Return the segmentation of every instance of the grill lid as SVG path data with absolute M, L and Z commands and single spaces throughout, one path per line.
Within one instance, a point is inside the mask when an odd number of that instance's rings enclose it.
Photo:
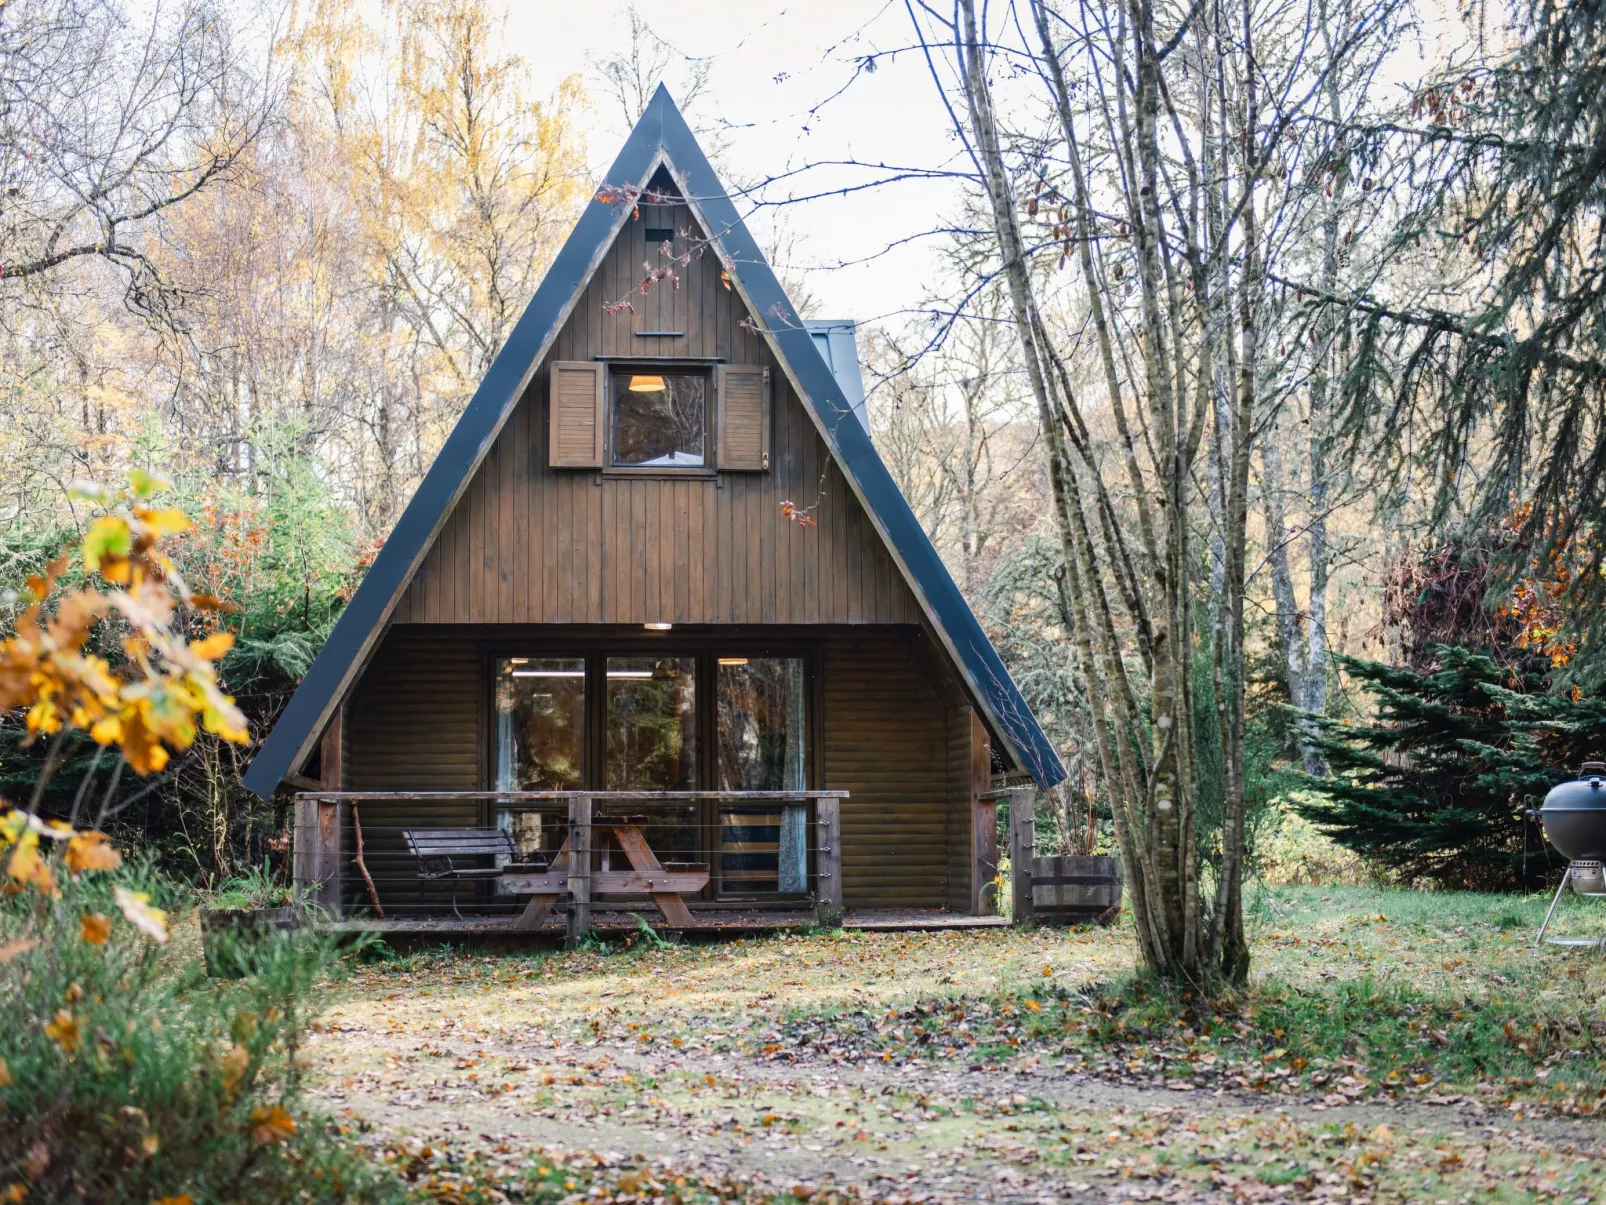
M 1606 858 L 1606 761 L 1588 761 L 1583 764 L 1579 778 L 1553 787 L 1547 795 L 1540 811 L 1546 837 L 1557 850 L 1572 860 Z

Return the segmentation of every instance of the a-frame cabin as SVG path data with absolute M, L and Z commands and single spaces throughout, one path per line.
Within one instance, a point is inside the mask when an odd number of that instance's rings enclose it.
M 331 911 L 405 916 L 461 909 L 529 928 L 585 925 L 611 903 L 653 900 L 673 926 L 724 908 L 928 908 L 989 913 L 995 787 L 1059 782 L 1062 765 L 875 451 L 867 429 L 852 324 L 800 321 L 666 90 L 659 89 L 244 779 L 259 795 L 297 787 L 295 874 Z

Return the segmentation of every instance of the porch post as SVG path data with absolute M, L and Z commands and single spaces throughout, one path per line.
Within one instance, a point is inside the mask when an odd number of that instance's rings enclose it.
M 592 837 L 592 798 L 588 794 L 571 798 L 569 810 L 569 848 L 567 885 L 570 897 L 567 934 L 571 942 L 591 931 L 590 886 Z
M 992 917 L 999 914 L 996 881 L 998 870 L 998 839 L 995 795 L 990 791 L 991 761 L 990 737 L 984 724 L 974 709 L 966 706 L 970 731 L 969 806 L 969 839 L 970 865 L 969 914 L 980 917 Z
M 345 805 L 339 802 L 297 798 L 295 805 L 292 865 L 293 882 L 303 898 L 319 907 L 330 921 L 341 918 L 341 876 Z M 320 786 L 327 791 L 342 790 L 343 707 L 336 710 L 323 735 L 320 747 Z
M 1012 872 L 1012 923 L 1019 925 L 1032 923 L 1035 919 L 1032 884 L 1035 849 L 1035 788 L 1010 789 L 1010 836 Z
M 832 797 L 815 797 L 817 846 L 816 869 L 816 922 L 823 928 L 836 929 L 841 927 L 843 916 L 839 799 Z
M 973 861 L 971 883 L 971 914 L 980 917 L 992 917 L 998 914 L 998 894 L 995 880 L 998 874 L 998 837 L 996 800 L 992 798 L 976 799 L 972 807 L 972 825 L 971 844 Z

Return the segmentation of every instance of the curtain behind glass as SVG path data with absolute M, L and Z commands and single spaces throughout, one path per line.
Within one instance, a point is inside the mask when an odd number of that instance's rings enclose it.
M 805 669 L 802 658 L 718 658 L 716 757 L 719 789 L 742 791 L 800 791 L 807 785 L 804 713 Z M 726 891 L 800 893 L 807 889 L 807 808 L 801 804 L 733 805 L 722 809 L 721 883 Z

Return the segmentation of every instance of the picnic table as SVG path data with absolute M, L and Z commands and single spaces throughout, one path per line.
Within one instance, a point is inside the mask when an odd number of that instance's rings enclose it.
M 575 908 L 587 908 L 596 894 L 648 894 L 669 926 L 682 929 L 696 927 L 682 896 L 702 891 L 711 877 L 706 863 L 661 863 L 647 843 L 638 820 L 606 820 L 587 827 L 573 826 L 546 870 L 503 873 L 501 877 L 502 891 L 531 896 L 516 925 L 520 929 L 537 929 L 545 921 L 564 893 L 570 894 Z M 596 828 L 611 837 L 630 863 L 630 870 L 603 869 L 590 870 L 590 835 Z

